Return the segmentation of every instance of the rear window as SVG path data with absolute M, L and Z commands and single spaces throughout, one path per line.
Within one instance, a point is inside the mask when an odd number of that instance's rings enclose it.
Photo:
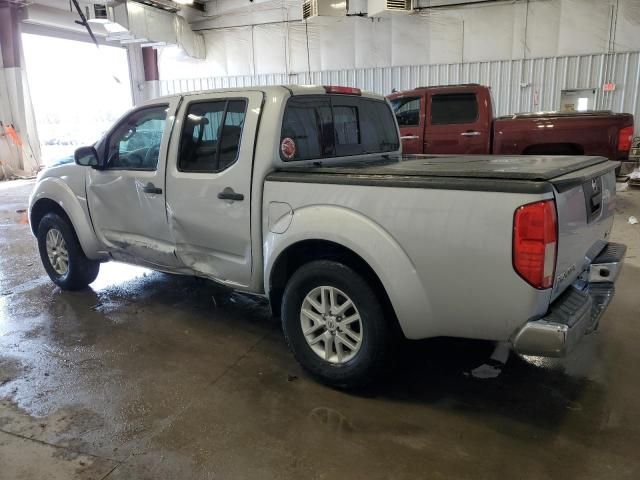
M 393 115 L 386 102 L 377 100 L 345 95 L 323 95 L 317 96 L 305 95 L 290 98 L 286 106 L 281 134 L 281 158 L 285 161 L 305 160 L 395 151 L 400 147 Z
M 432 125 L 473 123 L 478 119 L 478 105 L 475 93 L 456 93 L 454 94 L 440 94 L 431 96 L 431 115 L 430 117 Z

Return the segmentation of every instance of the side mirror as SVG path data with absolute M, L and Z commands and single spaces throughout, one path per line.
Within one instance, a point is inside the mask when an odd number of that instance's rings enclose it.
M 92 146 L 87 146 L 85 147 L 81 147 L 75 150 L 74 154 L 75 164 L 82 166 L 89 166 L 95 168 L 99 168 L 99 162 L 98 155 L 96 149 Z

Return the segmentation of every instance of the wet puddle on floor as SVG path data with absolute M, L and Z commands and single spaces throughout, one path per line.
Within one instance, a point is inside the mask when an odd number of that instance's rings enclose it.
M 100 265 L 100 272 L 96 280 L 89 287 L 97 292 L 109 288 L 114 287 L 132 280 L 148 276 L 154 273 L 155 271 L 142 267 L 115 262 L 107 262 Z

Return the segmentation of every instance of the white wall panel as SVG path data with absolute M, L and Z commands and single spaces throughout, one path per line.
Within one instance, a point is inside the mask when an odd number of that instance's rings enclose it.
M 615 34 L 615 51 L 635 51 L 640 50 L 640 0 L 619 0 L 617 16 L 617 26 Z
M 159 64 L 164 92 L 283 83 L 308 83 L 352 85 L 382 93 L 424 85 L 476 82 L 490 85 L 495 93 L 497 113 L 558 109 L 560 90 L 571 88 L 598 88 L 597 107 L 634 112 L 640 118 L 638 107 L 640 32 L 640 0 L 539 0 L 506 2 L 469 7 L 426 10 L 410 15 L 394 15 L 374 20 L 360 17 L 322 18 L 306 24 L 299 21 L 300 0 L 261 0 L 239 8 L 233 0 L 218 0 L 208 4 L 217 16 L 200 23 L 206 40 L 207 60 L 198 62 L 164 48 L 160 51 Z M 618 87 L 614 93 L 602 93 L 601 88 L 605 81 L 614 81 Z M 269 25 L 233 27 L 258 22 L 276 22 Z M 167 81 L 188 77 L 195 80 Z
M 194 78 L 207 77 L 213 75 L 226 75 L 226 59 L 224 53 L 224 49 L 216 55 L 218 48 L 207 49 L 207 59 L 197 61 L 186 54 L 184 50 L 177 46 L 172 46 L 163 48 L 158 50 L 158 63 L 160 78 L 166 79 L 181 78 Z
M 299 1 L 290 0 L 257 2 L 252 6 L 234 6 L 233 2 L 225 0 L 216 3 L 211 11 L 228 12 L 194 24 L 195 28 L 203 28 L 208 53 L 206 63 L 211 63 L 209 75 L 287 73 L 392 66 L 436 64 L 561 56 L 640 50 L 640 0 L 531 0 L 478 5 L 473 7 L 426 10 L 409 15 L 397 14 L 386 18 L 340 17 L 320 17 L 306 24 L 298 20 L 301 10 Z M 171 78 L 180 77 L 179 72 L 192 70 L 186 61 L 173 59 L 175 69 L 163 67 L 164 55 L 159 68 Z
M 387 95 L 393 89 L 404 90 L 421 86 L 466 83 L 478 83 L 491 86 L 497 115 L 506 115 L 522 112 L 559 109 L 560 92 L 564 89 L 594 88 L 598 90 L 595 109 L 609 109 L 619 112 L 631 112 L 640 120 L 640 52 L 540 58 L 523 60 L 510 60 L 448 64 L 319 71 L 287 75 L 283 74 L 207 78 L 187 80 L 161 80 L 162 94 L 192 91 L 209 88 L 224 88 L 241 86 L 287 84 L 329 84 L 353 86 Z M 616 90 L 608 93 L 602 92 L 602 85 L 607 82 L 616 83 Z M 639 125 L 636 121 L 636 132 L 640 131 Z
M 541 1 L 529 2 L 528 7 L 526 30 L 526 53 L 521 57 L 526 58 L 547 57 L 557 55 L 561 5 L 561 0 L 552 0 L 548 1 Z
M 204 36 L 206 45 L 206 62 L 211 65 L 212 70 L 215 71 L 226 72 L 214 76 L 225 76 L 230 74 L 227 68 L 227 54 L 225 38 L 228 34 L 226 30 L 217 30 L 210 32 L 205 32 Z M 173 74 L 180 78 L 179 72 L 182 70 L 178 70 Z M 161 68 L 161 57 L 159 57 L 159 67 Z M 189 63 L 188 61 L 183 63 Z
M 392 19 L 381 19 L 376 21 L 375 25 L 376 29 L 380 23 L 386 22 L 391 23 L 391 34 L 390 38 L 392 47 L 392 60 L 391 65 L 430 64 L 430 22 L 425 21 L 425 17 L 417 15 L 397 15 L 390 18 Z
M 367 68 L 387 66 L 392 64 L 392 53 L 391 22 L 378 22 L 370 19 L 357 17 L 355 21 L 355 44 L 359 47 L 354 49 L 355 53 L 355 64 L 356 68 Z
M 243 75 L 250 75 L 254 73 L 254 58 L 252 32 L 252 27 L 237 27 L 223 30 L 223 35 L 224 49 L 226 53 L 226 64 L 228 75 L 232 76 Z
M 512 58 L 512 51 L 514 39 L 514 15 L 516 11 L 513 5 L 506 4 L 489 8 L 470 8 L 458 10 L 464 23 L 464 61 L 471 61 L 494 60 L 508 58 Z
M 253 47 L 253 52 L 256 74 L 267 74 L 275 71 L 282 72 L 288 72 L 288 67 L 287 56 L 288 56 L 286 24 L 271 24 L 267 25 L 256 25 L 253 29 L 253 35 L 252 39 Z
M 354 24 L 351 18 L 343 18 L 331 19 L 324 21 L 319 25 L 320 35 L 320 49 L 322 70 L 333 70 L 351 68 L 355 65 L 355 30 L 353 27 Z
M 586 54 L 594 52 L 604 52 L 608 50 L 609 36 L 612 14 L 612 7 L 617 0 L 562 0 L 561 6 L 559 36 L 557 55 L 573 55 Z
M 304 72 L 322 70 L 320 51 L 320 27 L 314 24 L 296 23 L 288 24 L 289 68 L 289 72 Z
M 430 35 L 428 39 L 429 47 L 429 54 L 430 62 L 423 62 L 433 64 L 454 63 L 463 61 L 462 57 L 463 53 L 463 24 L 459 16 L 445 13 L 435 12 L 428 14 L 428 19 L 430 30 Z

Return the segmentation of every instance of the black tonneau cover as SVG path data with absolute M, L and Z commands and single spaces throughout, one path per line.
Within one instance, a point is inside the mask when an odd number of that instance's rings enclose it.
M 284 166 L 268 176 L 266 180 L 312 183 L 379 185 L 424 188 L 434 188 L 533 193 L 551 191 L 556 178 L 563 190 L 582 183 L 592 176 L 601 175 L 606 171 L 615 169 L 617 162 L 611 162 L 603 157 L 581 156 L 506 156 L 474 155 L 462 156 L 440 155 L 405 155 L 399 160 L 381 158 L 370 161 L 334 166 L 318 164 L 312 165 Z

